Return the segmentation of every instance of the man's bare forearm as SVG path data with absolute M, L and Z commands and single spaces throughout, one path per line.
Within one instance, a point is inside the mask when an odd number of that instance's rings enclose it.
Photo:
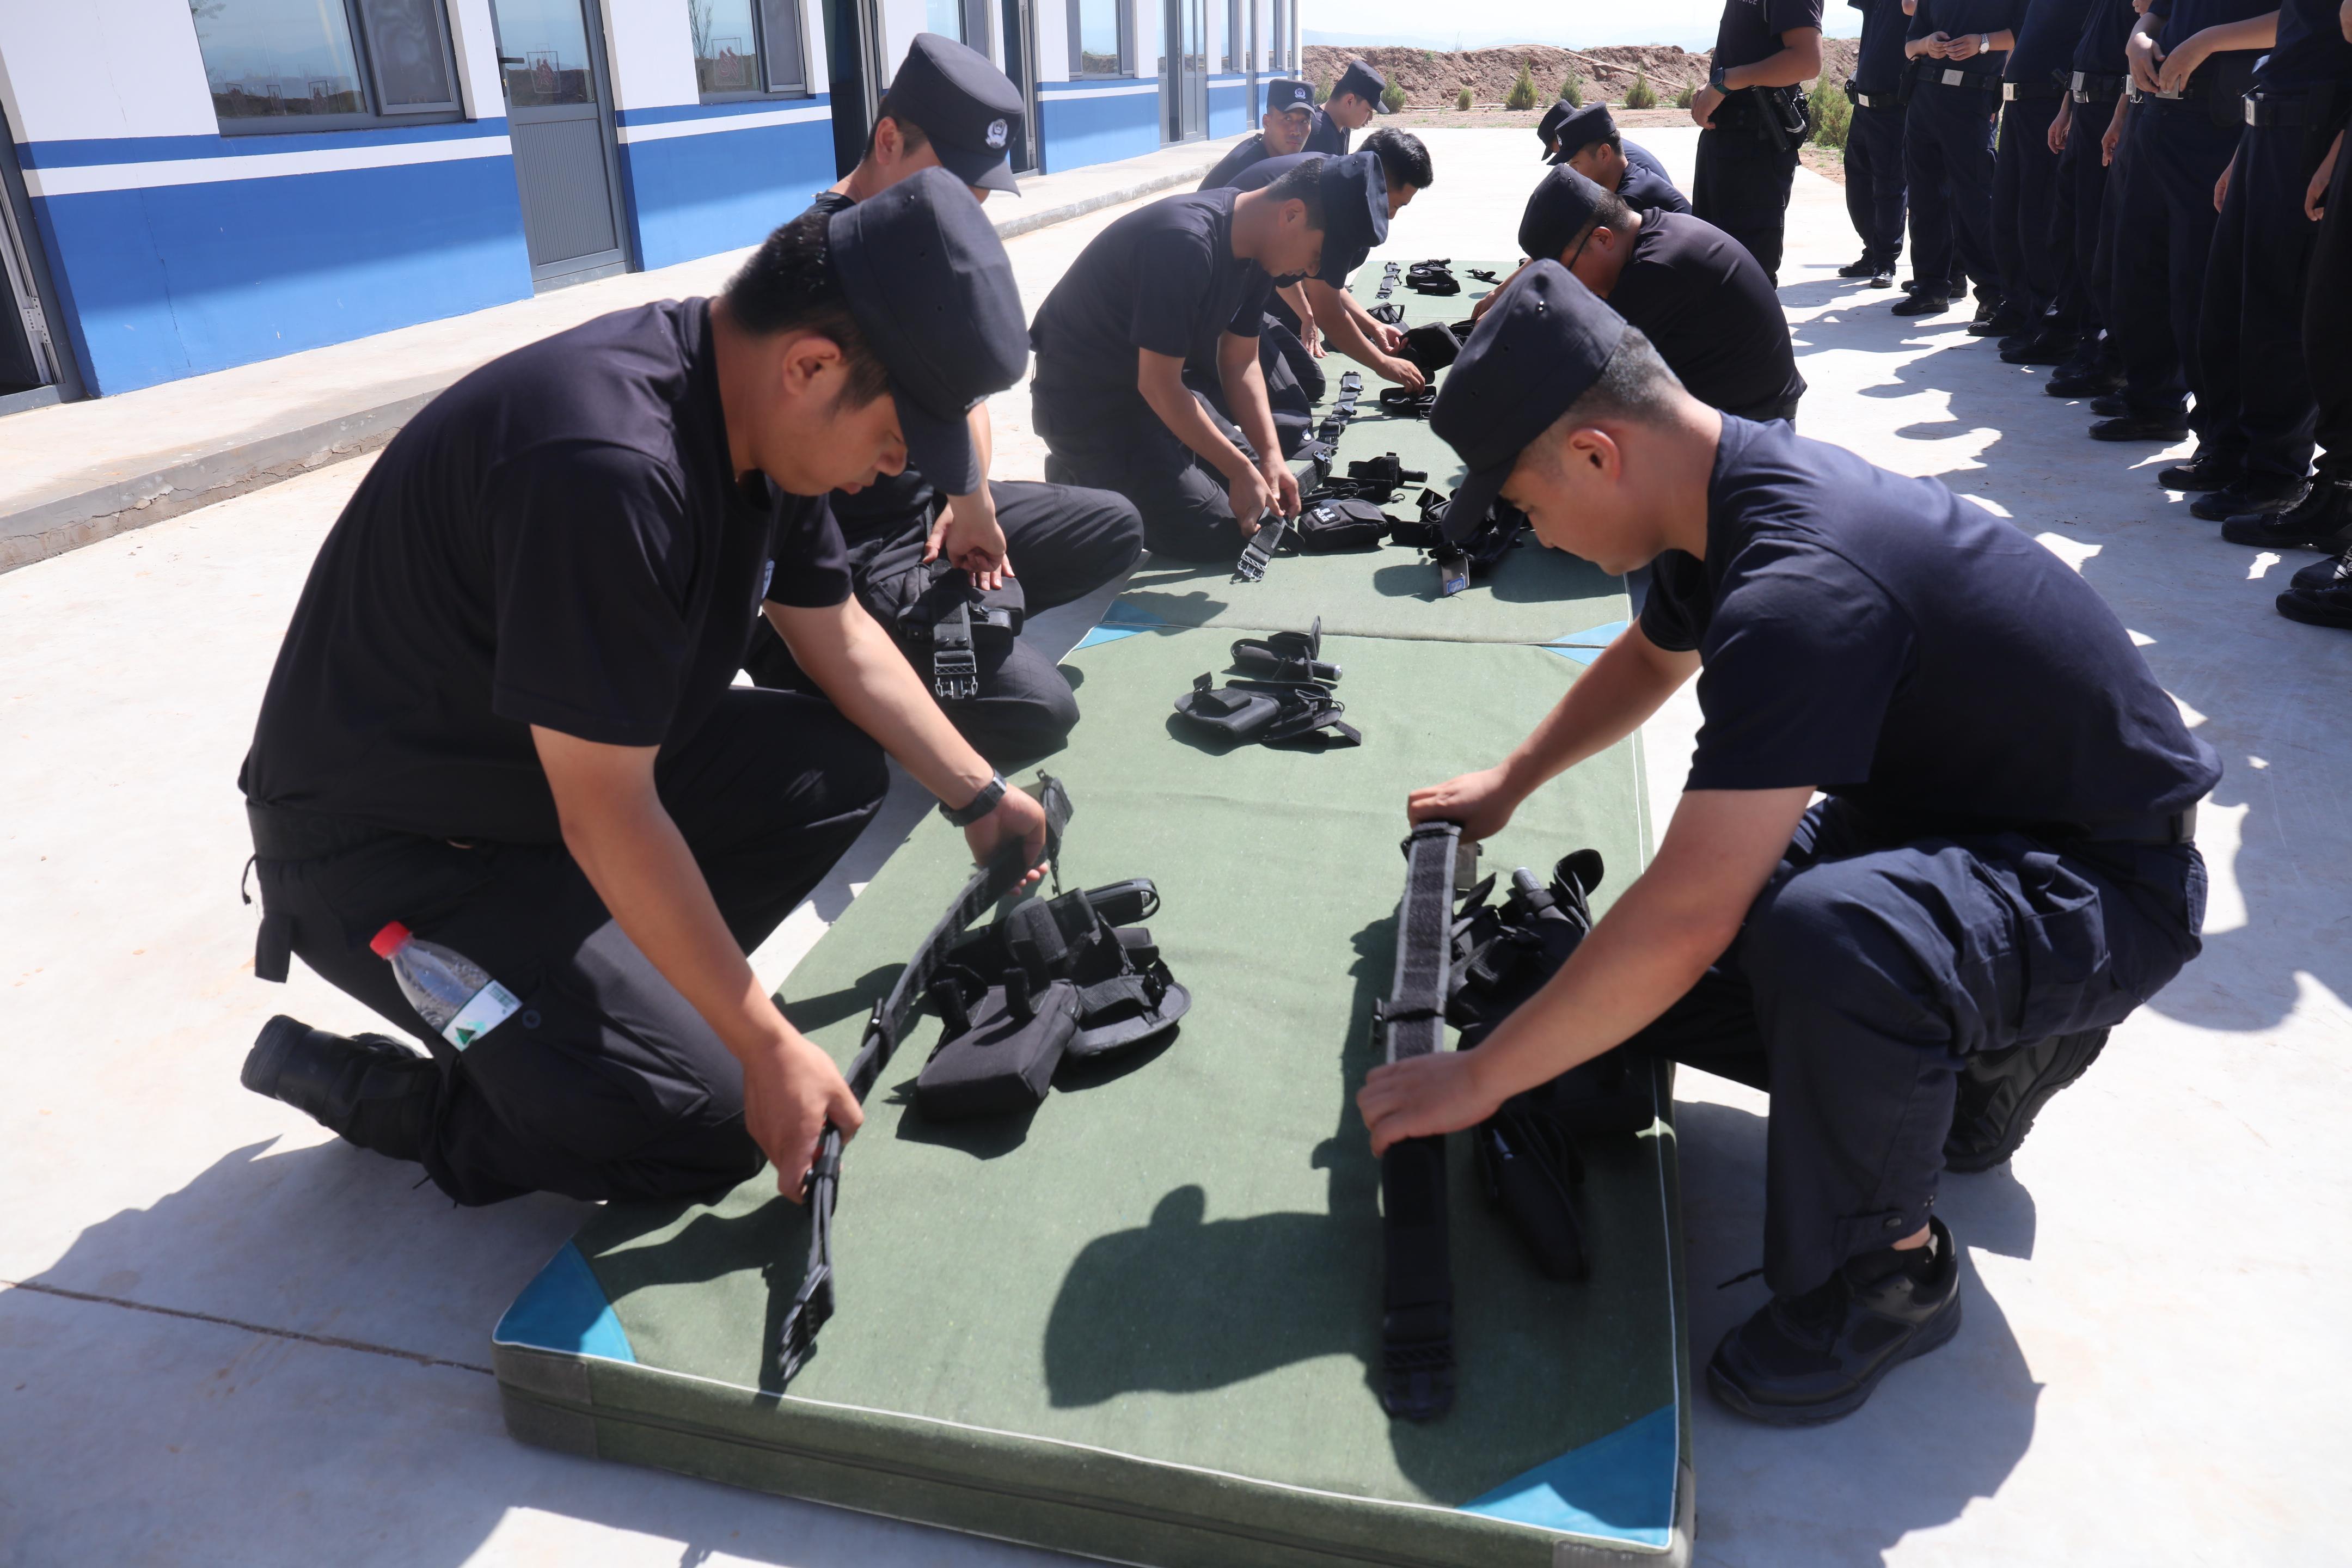
M 1619 635 L 1572 685 L 1552 710 L 1502 765 L 1515 797 L 1523 799 L 1546 782 L 1626 737 L 1648 719 L 1698 667 L 1696 653 L 1668 653 L 1649 641 L 1637 625 Z
M 1302 287 L 1315 310 L 1315 322 L 1334 349 L 1370 366 L 1385 361 L 1389 356 L 1369 338 L 1362 323 L 1339 302 L 1349 298 L 1345 293 L 1311 279 Z
M 853 596 L 839 605 L 816 610 L 768 605 L 768 617 L 800 665 L 848 720 L 880 745 L 929 792 L 951 805 L 961 806 L 993 776 L 993 769 L 952 725 L 898 646 Z
M 1727 70 L 1723 80 L 1727 90 L 1796 85 L 1819 75 L 1822 66 L 1819 33 L 1805 28 L 1791 31 L 1801 36 L 1765 59 Z

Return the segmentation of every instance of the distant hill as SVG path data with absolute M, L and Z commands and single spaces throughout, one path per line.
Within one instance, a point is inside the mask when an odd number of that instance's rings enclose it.
M 1464 84 L 1472 87 L 1474 103 L 1499 103 L 1509 90 L 1523 62 L 1528 66 L 1540 99 L 1553 100 L 1571 69 L 1582 79 L 1585 101 L 1621 101 L 1639 72 L 1669 104 L 1685 87 L 1703 84 L 1711 68 L 1711 52 L 1692 52 L 1673 45 L 1623 45 L 1579 49 L 1540 45 L 1518 45 L 1455 51 L 1392 45 L 1348 47 L 1309 44 L 1303 49 L 1305 75 L 1321 87 L 1336 79 L 1350 58 L 1363 58 L 1404 91 L 1410 107 L 1450 107 Z M 1853 69 L 1856 45 L 1853 39 L 1823 39 L 1823 77 L 1842 82 Z

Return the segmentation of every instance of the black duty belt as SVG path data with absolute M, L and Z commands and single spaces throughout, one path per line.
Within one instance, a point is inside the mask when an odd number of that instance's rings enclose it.
M 929 932 L 885 999 L 875 1005 L 857 1052 L 845 1076 L 853 1093 L 862 1103 L 904 1037 L 919 1007 L 965 928 L 1017 885 L 1030 868 L 1018 843 L 1006 846 L 988 867 L 976 870 L 940 921 Z M 805 1276 L 783 1320 L 780 1333 L 779 1388 L 789 1382 L 813 1352 L 818 1332 L 835 1311 L 831 1232 L 838 1192 L 844 1141 L 839 1131 L 827 1124 L 808 1176 L 804 1197 L 811 1221 L 811 1247 Z M 1042 773 L 1033 791 L 1045 809 L 1047 824 L 1045 864 L 1055 863 L 1072 807 L 1060 781 Z
M 2071 96 L 2078 102 L 2111 102 L 2122 95 L 2129 80 L 2126 75 L 2099 75 L 2077 70 L 2072 74 L 2070 84 Z
M 2051 836 L 2071 837 L 2080 842 L 2133 844 L 2160 846 L 2193 843 L 2199 810 L 2193 805 L 2181 812 L 2160 816 L 2152 816 L 2095 827 L 2074 826 L 2070 832 L 2063 828 L 2053 831 Z
M 1938 68 L 1930 63 L 1920 66 L 1919 79 L 1928 84 L 1948 88 L 1967 89 L 1990 94 L 1997 92 L 2004 86 L 2000 76 L 1987 72 L 1972 72 L 1948 68 Z
M 2322 120 L 2331 100 L 2326 89 L 2294 92 L 2276 92 L 2267 89 L 2247 94 L 2243 99 L 2243 122 L 2248 126 L 2306 127 Z
M 247 802 L 247 811 L 256 855 L 263 860 L 300 861 L 326 858 L 360 846 L 402 836 L 398 831 L 345 816 Z
M 2001 84 L 2001 96 L 2004 101 L 2015 101 L 2061 98 L 2066 95 L 2068 89 L 2055 81 L 2032 81 L 2003 80 Z
M 1844 89 L 1852 104 L 1866 109 L 1884 110 L 1902 107 L 1902 101 L 1895 93 L 1866 93 L 1857 90 L 1849 83 Z
M 1437 1136 L 1398 1142 L 1381 1158 L 1384 1254 L 1382 1340 L 1385 1379 L 1381 1402 L 1391 1415 L 1417 1421 L 1433 1418 L 1451 1409 L 1455 1387 L 1444 1140 Z M 1409 870 L 1398 918 L 1395 966 L 1391 995 L 1373 1008 L 1373 1026 L 1389 1064 L 1437 1052 L 1444 1045 L 1451 964 L 1452 924 L 1460 825 L 1442 821 L 1417 826 L 1404 844 Z

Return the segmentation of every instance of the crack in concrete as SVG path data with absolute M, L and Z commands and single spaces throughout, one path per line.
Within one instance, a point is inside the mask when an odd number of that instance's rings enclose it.
M 0 1288 L 22 1289 L 48 1296 L 212 1324 L 324 1347 L 358 1352 L 404 1360 L 422 1366 L 448 1368 L 495 1376 L 490 1367 L 364 1342 L 275 1327 L 195 1310 L 171 1308 L 30 1281 L 0 1281 Z

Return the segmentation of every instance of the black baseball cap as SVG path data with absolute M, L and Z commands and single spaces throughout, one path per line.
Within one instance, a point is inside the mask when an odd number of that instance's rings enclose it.
M 1597 103 L 1571 110 L 1564 115 L 1556 131 L 1558 147 L 1556 161 L 1564 161 L 1591 145 L 1606 140 L 1618 132 L 1609 108 L 1606 104 Z
M 944 494 L 969 494 L 982 479 L 965 420 L 972 406 L 1020 380 L 1028 349 L 1024 308 L 1002 241 L 957 174 L 943 168 L 927 168 L 879 194 L 835 213 L 826 228 L 831 264 L 856 321 L 886 367 L 912 467 Z
M 917 34 L 887 92 L 887 103 L 921 129 L 933 146 L 941 163 L 970 187 L 1019 194 L 1009 166 L 1011 131 L 1024 110 L 1020 90 L 984 55 L 959 42 L 933 33 Z
M 1297 110 L 1304 110 L 1311 113 L 1316 107 L 1313 86 L 1307 82 L 1293 79 L 1276 79 L 1266 83 L 1266 112 L 1287 112 Z
M 1517 238 L 1523 253 L 1534 258 L 1558 260 L 1591 220 L 1606 193 L 1598 184 L 1565 163 L 1555 163 L 1537 184 L 1525 207 Z
M 1468 471 L 1449 506 L 1444 524 L 1449 537 L 1460 541 L 1483 523 L 1523 449 L 1556 421 L 1597 380 L 1627 331 L 1625 321 L 1555 260 L 1538 259 L 1518 274 L 1483 317 L 1445 376 L 1430 416 L 1431 427 L 1457 453 Z
M 1562 100 L 1553 103 L 1538 122 L 1536 132 L 1548 157 L 1551 154 L 1558 142 L 1560 125 L 1575 111 L 1572 106 Z
M 1383 78 L 1364 60 L 1350 60 L 1332 89 L 1332 96 L 1351 92 L 1372 103 L 1381 113 L 1392 112 L 1381 99 L 1388 85 Z
M 1390 228 L 1386 174 L 1376 153 L 1363 152 L 1323 158 L 1318 180 L 1325 210 L 1325 229 L 1318 279 L 1335 289 L 1344 287 L 1349 274 L 1360 266 L 1372 247 L 1385 242 Z

